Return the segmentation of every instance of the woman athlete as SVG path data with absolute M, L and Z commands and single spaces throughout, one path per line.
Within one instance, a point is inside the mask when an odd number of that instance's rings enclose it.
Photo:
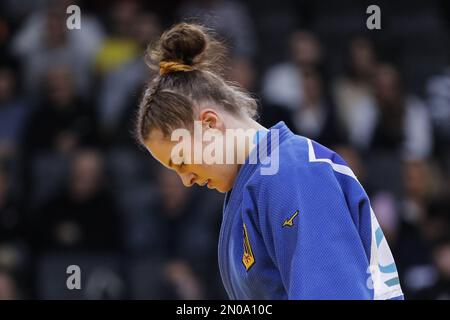
M 161 164 L 176 172 L 186 186 L 205 185 L 225 194 L 219 244 L 219 267 L 224 286 L 231 299 L 403 299 L 395 262 L 382 231 L 373 212 L 367 195 L 350 168 L 339 155 L 310 139 L 293 134 L 282 121 L 268 130 L 254 120 L 256 113 L 256 101 L 244 90 L 224 80 L 221 74 L 224 53 L 223 46 L 203 26 L 181 23 L 166 31 L 149 52 L 149 65 L 159 70 L 159 74 L 149 84 L 142 99 L 137 120 L 137 135 L 140 142 Z

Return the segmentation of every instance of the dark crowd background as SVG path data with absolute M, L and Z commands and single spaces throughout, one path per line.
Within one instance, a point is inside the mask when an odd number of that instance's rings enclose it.
M 296 133 L 307 136 L 339 152 L 351 166 L 369 194 L 372 204 L 395 257 L 406 299 L 450 299 L 450 293 L 450 4 L 444 0 L 351 1 L 261 0 L 239 1 L 215 0 L 116 1 L 96 0 L 91 1 L 1 0 L 0 9 L 0 299 L 201 299 L 226 298 L 218 270 L 217 250 L 223 195 L 198 188 L 185 188 L 174 173 L 160 167 L 133 138 L 133 121 L 142 89 L 152 75 L 142 59 L 148 43 L 157 39 L 162 30 L 179 21 L 200 22 L 214 29 L 228 46 L 230 59 L 227 77 L 256 94 L 259 99 L 261 122 L 268 127 L 283 119 Z M 381 30 L 367 30 L 366 7 L 376 3 L 381 9 Z M 74 264 L 81 267 L 82 290 L 68 290 L 66 268 Z M 66 8 L 75 3 L 81 8 L 81 30 L 68 30 Z

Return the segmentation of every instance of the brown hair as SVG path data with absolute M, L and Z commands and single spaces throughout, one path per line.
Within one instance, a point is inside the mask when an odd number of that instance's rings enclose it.
M 146 140 L 152 129 L 160 129 L 165 136 L 169 136 L 172 129 L 180 127 L 192 128 L 194 117 L 194 107 L 203 102 L 211 102 L 234 115 L 246 115 L 252 117 L 256 117 L 256 101 L 246 91 L 223 79 L 225 49 L 221 42 L 215 39 L 210 31 L 204 27 L 196 24 L 180 23 L 163 33 L 159 41 L 149 49 L 146 57 L 148 66 L 161 72 L 147 85 L 139 107 L 136 129 L 137 138 L 142 143 Z

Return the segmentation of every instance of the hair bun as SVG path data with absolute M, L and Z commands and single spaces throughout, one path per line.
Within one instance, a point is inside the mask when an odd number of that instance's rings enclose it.
M 220 40 L 217 40 L 215 33 L 211 30 L 198 24 L 184 23 L 179 23 L 163 33 L 158 42 L 151 44 L 147 50 L 146 61 L 148 65 L 152 70 L 157 71 L 161 74 L 161 63 L 163 63 L 163 73 L 172 72 L 175 68 L 169 63 L 175 63 L 179 65 L 183 65 L 182 69 L 178 66 L 175 71 L 187 71 L 183 69 L 209 71 L 222 75 L 226 65 L 226 49 Z
M 161 52 L 160 61 L 176 61 L 186 65 L 195 65 L 197 59 L 205 50 L 207 46 L 207 36 L 202 27 L 194 24 L 181 23 L 176 25 L 164 33 L 161 37 L 160 48 Z

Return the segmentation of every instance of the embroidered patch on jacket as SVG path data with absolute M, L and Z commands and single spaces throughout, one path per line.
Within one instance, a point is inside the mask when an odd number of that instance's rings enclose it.
M 285 221 L 283 223 L 282 227 L 287 227 L 285 226 L 292 227 L 294 224 L 294 219 L 298 216 L 299 212 L 299 210 L 296 210 L 294 214 L 289 218 L 285 219 Z
M 243 234 L 244 242 L 243 240 L 244 251 L 242 259 L 242 263 L 243 263 L 247 271 L 252 267 L 255 262 L 255 259 L 253 254 L 251 245 L 249 239 L 247 228 L 244 222 L 243 227 Z

